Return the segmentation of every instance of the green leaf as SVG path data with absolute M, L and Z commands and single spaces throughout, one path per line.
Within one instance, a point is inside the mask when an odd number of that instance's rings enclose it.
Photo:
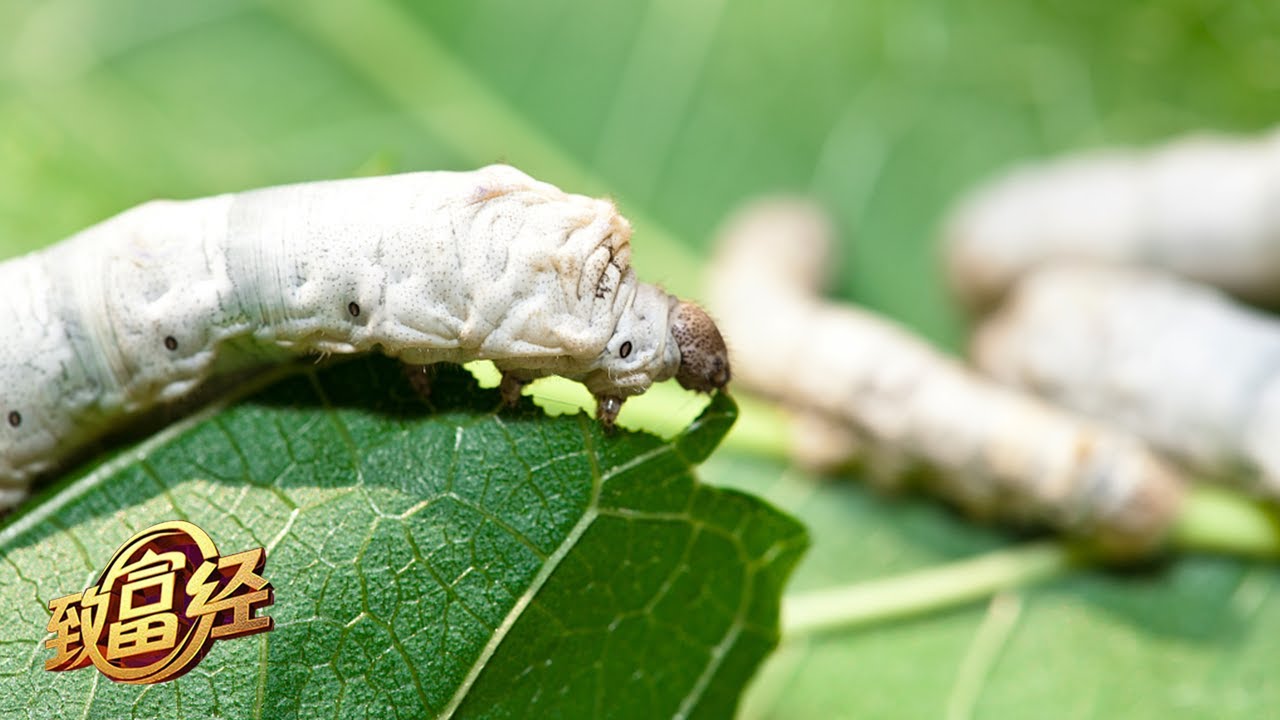
M 753 682 L 741 710 L 741 718 L 841 717 L 946 718 L 1086 717 L 1163 718 L 1253 718 L 1270 716 L 1280 702 L 1280 689 L 1274 681 L 1275 658 L 1280 651 L 1280 572 L 1272 562 L 1249 562 L 1223 557 L 1193 556 L 1172 558 L 1130 571 L 1087 569 L 1042 585 L 1005 591 L 994 598 L 921 617 L 883 620 L 808 636 L 787 636 Z M 721 451 L 701 471 L 706 480 L 752 491 L 805 521 L 813 542 L 788 588 L 788 597 L 847 584 L 871 583 L 1015 548 L 1037 548 L 1011 532 L 980 527 L 923 498 L 880 498 L 846 478 L 815 479 L 773 463 L 743 460 Z
M 67 481 L 1 533 L 0 628 L 0 715 L 55 717 L 421 717 L 437 713 L 510 717 L 731 715 L 746 679 L 777 640 L 778 601 L 784 581 L 807 543 L 800 526 L 748 495 L 699 485 L 691 470 L 714 449 L 737 415 L 731 399 L 720 394 L 686 432 L 669 442 L 641 433 L 604 434 L 585 413 L 548 418 L 528 400 L 516 411 L 501 411 L 497 392 L 481 390 L 463 369 L 438 371 L 428 407 L 408 388 L 396 363 L 375 357 L 323 370 L 303 369 L 240 404 L 184 422 L 78 480 Z M 100 572 L 117 546 L 142 527 L 179 517 L 206 529 L 224 554 L 264 545 L 269 553 L 264 574 L 275 586 L 274 631 L 216 643 L 201 665 L 177 681 L 148 687 L 109 683 L 91 668 L 55 674 L 43 670 L 47 601 L 82 589 Z

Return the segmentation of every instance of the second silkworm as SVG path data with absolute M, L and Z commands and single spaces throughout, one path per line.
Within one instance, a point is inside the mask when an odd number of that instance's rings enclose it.
M 946 223 L 946 247 L 951 280 L 960 297 L 976 308 L 991 307 L 1025 272 L 1069 259 L 1159 267 L 1185 277 L 1220 287 L 1240 296 L 1269 304 L 1280 300 L 1280 130 L 1253 139 L 1199 133 L 1147 150 L 1101 150 L 1020 168 L 978 188 L 959 204 Z
M 1099 267 L 1073 266 L 1041 270 L 1022 280 L 1002 310 L 990 318 L 977 337 L 974 348 L 977 364 L 999 380 L 1028 388 L 1063 405 L 1128 429 L 1208 478 L 1240 484 L 1273 498 L 1280 497 L 1280 320 L 1237 304 L 1219 291 L 1153 271 Z
M 1142 553 L 1160 544 L 1177 513 L 1183 490 L 1178 474 L 1130 436 L 1058 410 L 1037 399 L 983 379 L 894 324 L 854 308 L 821 299 L 817 294 L 832 234 L 823 216 L 808 204 L 785 201 L 757 203 L 734 216 L 721 233 L 707 297 L 727 336 L 738 381 L 754 390 L 839 424 L 854 436 L 865 470 L 890 483 L 919 476 L 927 488 L 976 515 L 1047 524 L 1074 534 L 1092 537 L 1118 554 Z

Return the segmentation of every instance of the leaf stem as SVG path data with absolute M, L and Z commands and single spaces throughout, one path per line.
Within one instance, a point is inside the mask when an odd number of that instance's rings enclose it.
M 1275 558 L 1280 555 L 1280 514 L 1274 504 L 1246 497 L 1241 493 L 1198 483 L 1192 487 L 1173 532 L 1172 543 L 1174 547 L 1185 550 L 1221 553 L 1252 557 Z
M 1092 555 L 1063 542 L 1044 541 L 1016 547 L 899 576 L 788 596 L 784 601 L 782 624 L 784 635 L 792 637 L 922 615 L 983 599 L 999 592 L 1052 579 L 1097 562 Z M 1280 553 L 1280 514 L 1273 506 L 1221 488 L 1198 485 L 1192 489 L 1170 540 L 1173 549 L 1213 552 L 1252 557 L 1276 558 Z
M 986 598 L 1000 591 L 1019 587 L 1061 576 L 1088 561 L 1062 542 L 1042 541 L 993 552 L 978 557 L 889 578 L 855 583 L 845 586 L 790 595 L 783 600 L 782 623 L 784 637 L 802 636 L 836 628 L 846 628 L 918 616 Z

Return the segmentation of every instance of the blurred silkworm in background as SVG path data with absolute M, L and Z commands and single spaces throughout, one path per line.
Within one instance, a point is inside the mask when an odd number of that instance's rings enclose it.
M 730 341 L 731 359 L 741 385 L 805 412 L 809 426 L 830 423 L 833 442 L 847 432 L 851 441 L 843 444 L 880 484 L 897 486 L 916 478 L 928 489 L 976 516 L 1042 524 L 1092 539 L 1117 554 L 1138 554 L 1159 546 L 1178 511 L 1183 491 L 1180 476 L 1135 438 L 1057 409 L 1033 397 L 982 378 L 887 319 L 817 296 L 833 235 L 824 215 L 802 200 L 764 200 L 746 206 L 729 219 L 721 231 L 710 272 L 706 298 Z
M 1045 267 L 1020 282 L 1004 306 L 984 324 L 973 345 L 977 365 L 1000 381 L 1032 390 L 1063 406 L 1129 430 L 1195 470 L 1199 476 L 1240 484 L 1271 498 L 1280 498 L 1280 320 L 1235 303 L 1218 290 L 1154 271 L 1093 266 Z
M 1048 162 L 1021 166 L 971 191 L 951 212 L 944 228 L 944 246 L 951 285 L 968 306 L 984 310 L 1000 300 L 1019 276 L 1040 265 L 1069 260 L 1091 260 L 1162 268 L 1194 280 L 1214 285 L 1251 300 L 1267 303 L 1280 302 L 1280 130 L 1255 138 L 1237 138 L 1201 132 L 1148 150 L 1117 149 L 1087 152 Z

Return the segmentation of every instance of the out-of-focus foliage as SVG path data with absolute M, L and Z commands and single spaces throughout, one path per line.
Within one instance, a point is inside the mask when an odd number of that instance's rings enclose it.
M 681 242 L 700 250 L 727 208 L 754 193 L 783 190 L 811 191 L 831 206 L 851 240 L 837 279 L 840 293 L 900 318 L 938 339 L 959 336 L 933 261 L 933 231 L 943 208 L 956 192 L 1014 160 L 1090 145 L 1151 140 L 1200 126 L 1249 131 L 1272 123 L 1280 108 L 1280 6 L 1219 0 L 1043 2 L 815 2 L 629 2 L 339 3 L 173 3 L 145 0 L 106 4 L 77 0 L 30 3 L 5 0 L 0 7 L 0 247 L 5 255 L 45 244 L 125 207 L 157 196 L 194 196 L 281 182 L 349 175 L 358 170 L 467 167 L 504 158 L 556 183 L 582 184 L 568 166 L 595 175 L 592 190 L 613 193 L 625 209 L 662 225 Z M 688 286 L 693 269 L 657 269 Z M 646 249 L 641 233 L 636 255 L 644 268 Z M 492 100 L 508 114 L 495 118 Z
M 0 256 L 40 246 L 132 204 L 157 196 L 194 196 L 281 182 L 391 170 L 468 167 L 501 159 L 570 189 L 611 193 L 636 221 L 635 259 L 645 277 L 696 294 L 698 259 L 719 219 L 737 202 L 762 191 L 812 192 L 835 212 L 849 241 L 834 278 L 835 293 L 888 313 L 950 347 L 959 347 L 963 332 L 936 269 L 936 223 L 957 192 L 1012 162 L 1096 145 L 1152 141 L 1191 129 L 1258 130 L 1280 118 L 1280 7 L 1272 3 L 1199 0 L 1000 2 L 899 0 L 868 2 L 543 2 L 179 3 L 4 0 L 0 5 Z M 840 636 L 782 653 L 762 679 L 748 711 L 781 716 L 843 711 L 852 716 L 936 717 L 949 708 L 992 716 L 1256 716 L 1280 702 L 1266 676 L 1280 649 L 1273 641 L 1275 569 L 1229 561 L 1186 557 L 1138 578 L 1092 573 L 1002 605 Z M 798 587 L 811 587 L 916 568 L 1008 541 L 1003 536 L 973 529 L 928 506 L 878 501 L 856 487 L 814 489 L 772 467 L 720 454 L 711 474 L 721 481 L 771 489 L 774 499 L 810 522 L 816 545 L 797 577 Z

